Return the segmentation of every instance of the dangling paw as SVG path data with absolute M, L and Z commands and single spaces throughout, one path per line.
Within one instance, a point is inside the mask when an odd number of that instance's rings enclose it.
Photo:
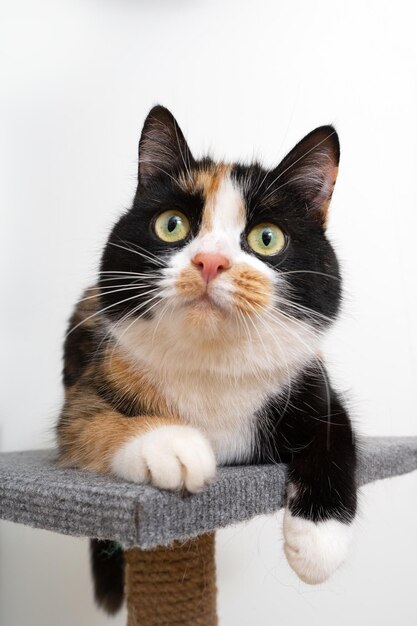
M 190 492 L 195 493 L 199 491 L 214 478 L 216 467 L 215 457 L 210 444 L 204 435 L 196 429 L 186 425 L 164 425 L 153 429 L 128 440 L 115 454 L 111 463 L 113 472 L 120 477 L 133 482 L 148 483 L 163 489 L 175 490 L 185 487 Z
M 310 584 L 322 583 L 342 564 L 346 557 L 351 537 L 352 529 L 350 524 L 346 524 L 333 519 L 318 522 L 314 522 L 291 514 L 287 507 L 284 516 L 284 552 L 291 567 L 303 582 Z

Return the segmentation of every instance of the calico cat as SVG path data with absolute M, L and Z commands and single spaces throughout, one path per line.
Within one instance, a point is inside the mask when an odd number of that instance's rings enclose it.
M 104 248 L 98 279 L 76 306 L 65 342 L 65 402 L 57 428 L 60 456 L 63 465 L 112 473 L 127 480 L 173 490 L 184 488 L 194 494 L 215 478 L 217 464 L 288 463 L 288 485 L 284 524 L 284 551 L 293 570 L 307 583 L 322 583 L 344 561 L 356 507 L 355 438 L 345 406 L 330 383 L 320 352 L 320 340 L 338 314 L 341 297 L 341 279 L 335 253 L 325 234 L 328 209 L 337 174 L 339 159 L 339 138 L 331 125 L 318 128 L 301 140 L 273 171 L 255 165 L 217 163 L 208 158 L 195 160 L 171 112 L 157 105 L 146 118 L 139 145 L 139 177 L 133 205 L 116 223 Z M 114 612 L 122 600 L 123 557 L 117 551 L 113 570 L 111 557 L 103 555 L 102 542 L 92 543 L 97 602 Z

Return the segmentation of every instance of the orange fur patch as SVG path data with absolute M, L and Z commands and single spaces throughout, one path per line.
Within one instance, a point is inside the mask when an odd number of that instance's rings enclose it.
M 116 389 L 129 395 L 140 397 L 140 403 L 143 407 L 146 414 L 155 414 L 167 417 L 173 416 L 172 412 L 156 388 L 148 381 L 146 377 L 138 368 L 137 364 L 134 365 L 120 355 L 114 347 L 108 349 L 103 365 L 103 372 L 106 380 Z
M 223 164 L 219 164 L 213 170 L 202 175 L 200 183 L 202 187 L 205 198 L 205 203 L 202 218 L 201 232 L 209 232 L 212 228 L 213 220 L 213 216 L 216 194 L 223 178 L 230 172 L 230 167 Z
M 270 302 L 272 295 L 272 287 L 268 278 L 248 265 L 244 264 L 239 264 L 232 267 L 228 272 L 233 285 L 235 289 L 233 295 L 236 307 L 244 313 L 249 314 L 267 307 Z
M 205 284 L 198 269 L 190 265 L 182 270 L 181 271 L 176 281 L 175 286 L 178 293 L 182 296 L 189 299 L 195 299 L 204 295 L 206 288 Z
M 104 402 L 100 407 L 100 401 L 97 397 L 87 394 L 82 394 L 73 401 L 70 406 L 65 407 L 58 429 L 58 439 L 60 450 L 60 465 L 68 467 L 78 467 L 101 472 L 109 471 L 112 458 L 115 453 L 128 439 L 163 425 L 182 423 L 172 418 L 166 418 L 158 416 L 153 416 L 130 418 L 122 416 L 118 413 L 107 408 Z

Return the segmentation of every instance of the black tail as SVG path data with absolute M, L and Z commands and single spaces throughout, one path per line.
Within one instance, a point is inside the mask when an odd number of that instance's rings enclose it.
M 123 551 L 120 545 L 113 541 L 90 539 L 90 547 L 91 565 L 94 587 L 94 594 L 97 605 L 110 614 L 114 614 L 121 608 L 124 598 L 124 558 Z

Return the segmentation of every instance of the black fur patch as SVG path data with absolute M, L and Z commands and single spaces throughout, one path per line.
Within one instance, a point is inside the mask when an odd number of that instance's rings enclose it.
M 124 556 L 122 548 L 115 542 L 90 539 L 90 549 L 91 565 L 94 587 L 94 594 L 97 605 L 109 614 L 114 614 L 121 608 L 124 598 Z
M 259 414 L 257 438 L 257 446 L 253 459 L 253 463 L 273 463 L 284 462 L 288 464 L 288 478 L 296 487 L 298 496 L 288 504 L 293 514 L 315 521 L 333 518 L 346 522 L 353 520 L 356 509 L 356 462 L 355 441 L 350 420 L 341 400 L 331 386 L 324 369 L 308 371 L 290 388 L 278 398 L 269 401 Z
M 63 373 L 63 383 L 67 387 L 74 385 L 80 378 L 93 357 L 97 346 L 97 338 L 95 332 L 91 329 L 87 328 L 81 324 L 74 330 L 68 333 L 65 341 L 64 350 L 65 357 Z M 77 315 L 72 317 L 69 326 L 69 332 L 73 329 L 80 320 Z

